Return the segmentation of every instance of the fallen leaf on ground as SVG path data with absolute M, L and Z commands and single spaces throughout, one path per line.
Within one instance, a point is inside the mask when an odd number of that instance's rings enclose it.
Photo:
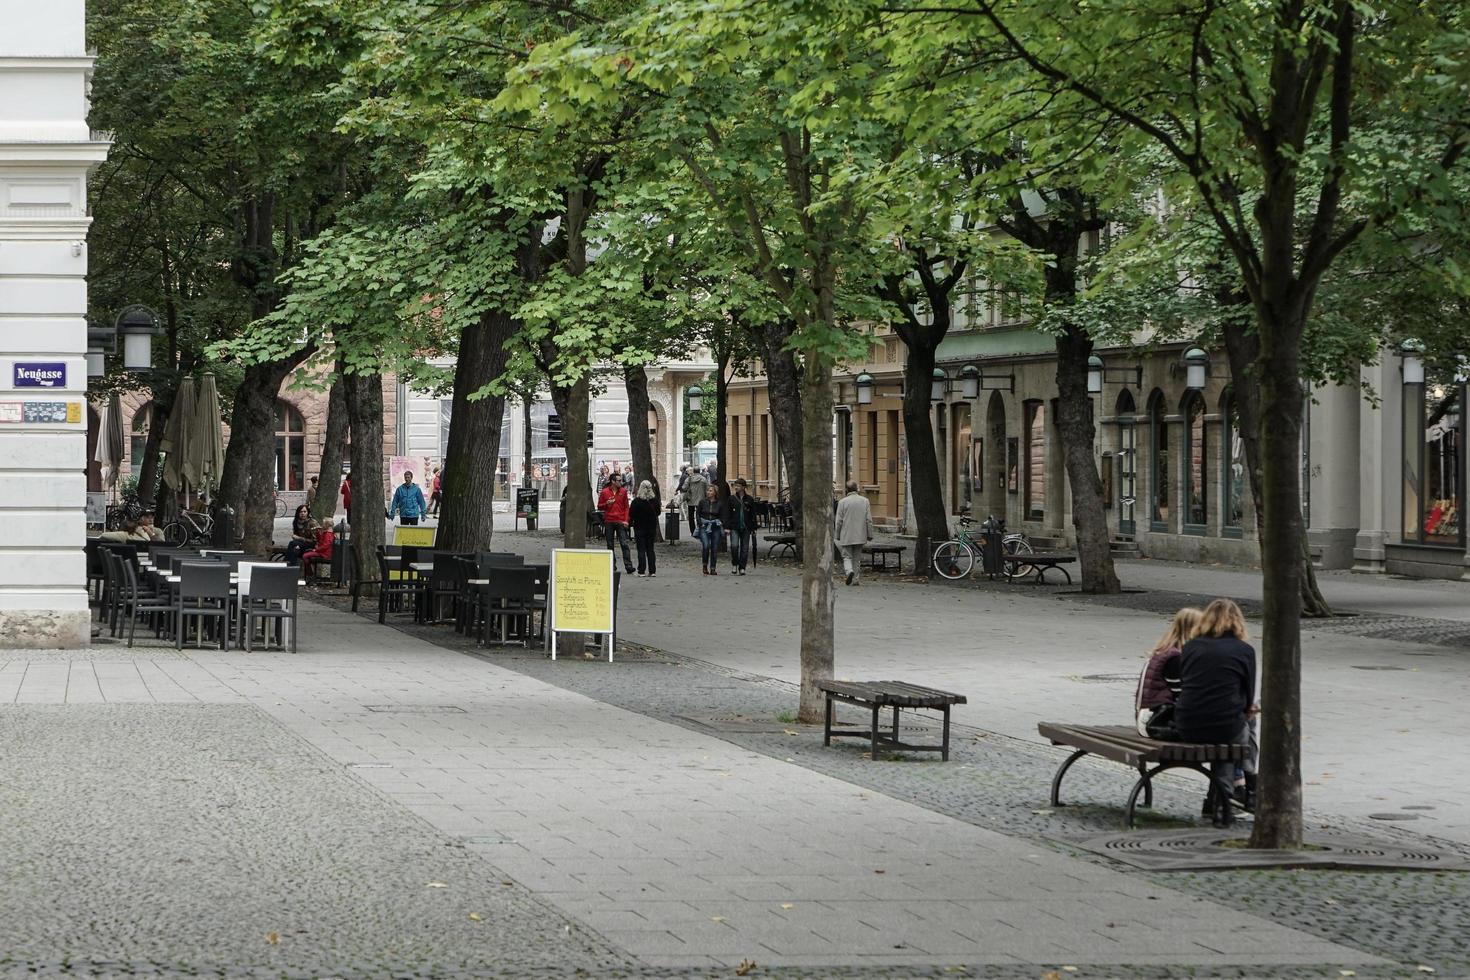
M 794 909 L 794 903 L 782 903 L 781 906 L 782 909 Z
M 1061 968 L 1067 972 L 1078 972 L 1078 967 L 1070 965 L 1066 965 Z
M 1345 977 L 1352 977 L 1356 976 L 1356 972 L 1352 970 L 1340 970 L 1338 975 Z
M 710 921 L 718 923 L 722 923 L 726 921 L 726 917 L 722 916 L 710 916 Z
M 886 874 L 886 869 L 875 869 L 874 872 L 876 874 Z
M 754 961 L 748 960 L 742 960 L 740 964 L 734 969 L 737 976 L 744 976 L 750 973 L 757 965 Z
M 265 934 L 265 939 L 268 944 L 275 945 L 279 945 L 280 937 L 277 932 L 269 932 Z
M 1416 969 L 1419 972 L 1431 974 L 1436 972 L 1435 969 L 1426 965 L 1418 965 Z
M 784 730 L 784 734 L 791 736 L 795 736 L 799 734 L 799 732 L 794 730 Z
M 1060 980 L 1060 973 L 1057 971 L 1048 971 L 1040 975 L 1042 980 Z
M 425 884 L 427 888 L 448 888 L 447 884 L 442 882 L 432 881 Z
M 478 913 L 473 912 L 468 914 L 468 919 L 472 921 L 478 922 L 483 921 L 483 917 Z

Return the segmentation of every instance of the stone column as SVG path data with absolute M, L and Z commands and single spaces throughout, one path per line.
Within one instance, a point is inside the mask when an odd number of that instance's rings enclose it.
M 1344 385 L 1325 385 L 1315 390 L 1310 408 L 1309 453 L 1310 526 L 1307 531 L 1309 546 L 1319 567 L 1328 569 L 1352 567 L 1361 518 L 1360 469 L 1360 392 L 1357 378 Z
M 85 573 L 86 368 L 87 175 L 106 156 L 108 143 L 93 139 L 86 122 L 91 61 L 84 46 L 84 0 L 55 0 L 44 4 L 7 4 L 0 39 L 0 507 L 7 531 L 0 539 L 0 645 L 19 647 L 77 647 L 89 643 L 90 626 Z
M 1386 545 L 1399 540 L 1402 532 L 1402 382 L 1398 360 L 1390 351 L 1384 351 L 1378 364 L 1363 367 L 1360 373 L 1362 387 L 1373 389 L 1379 396 L 1377 406 L 1365 400 L 1359 400 L 1359 523 L 1353 550 L 1353 570 L 1363 572 L 1382 573 L 1386 571 Z

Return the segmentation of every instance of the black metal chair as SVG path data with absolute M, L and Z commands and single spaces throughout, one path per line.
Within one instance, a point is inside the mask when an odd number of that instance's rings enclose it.
M 426 584 L 420 583 L 424 592 L 425 602 L 424 617 L 426 622 L 439 622 L 444 604 L 448 601 L 452 617 L 458 622 L 457 611 L 467 576 L 461 559 L 450 554 L 437 557 Z
M 378 622 L 385 623 L 390 604 L 396 612 L 412 610 L 417 591 L 417 583 L 411 578 L 404 575 L 397 576 L 390 574 L 398 569 L 390 569 L 386 552 L 380 551 L 377 557 L 378 561 L 380 581 L 378 583 Z
M 274 622 L 276 626 L 276 644 L 284 648 L 284 638 L 281 632 L 289 623 L 291 653 L 297 652 L 298 628 L 298 569 L 292 566 L 262 566 L 252 569 L 248 592 L 240 596 L 240 608 L 243 619 L 241 640 L 247 652 L 252 652 L 256 622 L 264 626 L 263 639 L 269 644 L 269 624 Z
M 176 620 L 175 646 L 181 650 L 189 619 L 197 621 L 196 645 L 202 645 L 205 621 L 215 621 L 219 632 L 219 645 L 222 650 L 229 650 L 231 584 L 230 579 L 230 566 L 221 562 L 186 561 L 178 565 L 177 572 L 180 578 L 174 608 Z
M 535 599 L 535 570 L 523 567 L 501 567 L 493 569 L 488 585 L 477 587 L 481 617 L 479 621 L 479 644 L 487 645 L 490 623 L 496 619 L 500 619 L 501 643 L 507 642 L 509 621 L 513 619 L 520 621 L 522 641 L 528 646 L 531 633 L 531 622 L 534 612 L 530 604 Z

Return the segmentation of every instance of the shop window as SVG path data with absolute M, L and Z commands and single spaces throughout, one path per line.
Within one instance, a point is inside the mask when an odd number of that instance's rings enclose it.
M 1183 414 L 1184 419 L 1186 495 L 1185 499 L 1184 530 L 1188 533 L 1204 534 L 1208 520 L 1208 499 L 1206 474 L 1207 444 L 1204 399 L 1198 392 L 1191 392 L 1186 398 Z
M 1423 385 L 1406 385 L 1404 389 L 1404 541 L 1426 545 L 1462 548 L 1466 542 L 1461 514 L 1465 503 L 1464 416 L 1466 389 L 1463 382 L 1430 371 Z
M 1024 500 L 1024 512 L 1028 520 L 1042 520 L 1045 514 L 1046 479 L 1045 456 L 1045 402 L 1038 400 L 1024 402 L 1023 410 L 1025 443 L 1024 452 L 1025 487 Z
M 954 513 L 960 513 L 970 509 L 974 492 L 973 478 L 971 410 L 969 404 L 957 404 L 952 409 L 953 444 L 951 449 L 952 501 Z
M 130 431 L 129 458 L 132 476 L 136 478 L 140 474 L 146 453 L 146 445 L 150 429 L 154 421 L 154 403 L 150 401 L 139 408 L 132 417 Z
M 1164 399 L 1161 393 L 1155 392 L 1149 406 L 1150 452 L 1150 511 L 1151 531 L 1168 531 L 1171 512 L 1170 500 L 1171 486 L 1169 478 L 1170 466 L 1170 451 Z
M 300 412 L 287 402 L 277 400 L 275 411 L 275 440 L 276 452 L 275 483 L 277 490 L 296 491 L 304 489 L 304 420 Z
M 1241 437 L 1237 403 L 1232 393 L 1227 392 L 1222 403 L 1222 508 L 1221 523 L 1225 534 L 1238 536 L 1243 523 L 1243 504 L 1247 478 L 1243 441 Z

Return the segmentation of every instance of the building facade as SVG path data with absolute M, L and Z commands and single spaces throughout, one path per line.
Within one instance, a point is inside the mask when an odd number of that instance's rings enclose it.
M 1416 365 L 1389 351 L 1353 384 L 1323 386 L 1305 394 L 1300 478 L 1310 548 L 1319 567 L 1470 580 L 1470 562 L 1461 515 L 1465 504 L 1466 465 L 1463 452 L 1464 377 L 1441 371 L 1419 380 Z M 1210 352 L 1198 387 L 1191 386 L 1185 344 L 1166 344 L 1141 354 L 1131 349 L 1104 349 L 1093 406 L 1097 429 L 1094 451 L 1115 551 L 1124 555 L 1247 565 L 1259 562 L 1255 515 L 1233 393 L 1223 352 Z M 956 312 L 956 325 L 938 351 L 939 381 L 930 408 L 944 497 L 949 514 L 998 515 L 1045 546 L 1071 547 L 1075 542 L 1071 501 L 1056 425 L 1055 357 L 1051 338 L 983 310 Z M 904 534 L 913 528 L 907 441 L 901 406 L 904 347 L 898 337 L 882 328 L 874 330 L 871 357 L 835 374 L 834 482 L 857 481 L 881 527 Z M 744 476 L 765 497 L 781 483 L 780 460 L 763 380 L 757 374 L 732 384 L 725 426 L 731 477 Z
M 84 0 L 58 0 L 45 4 L 6 3 L 0 39 L 0 503 L 9 529 L 0 543 L 0 644 L 15 647 L 74 647 L 89 643 L 90 625 L 85 571 L 86 367 L 87 177 L 105 157 L 109 145 L 91 134 L 86 120 L 92 60 L 85 49 Z

